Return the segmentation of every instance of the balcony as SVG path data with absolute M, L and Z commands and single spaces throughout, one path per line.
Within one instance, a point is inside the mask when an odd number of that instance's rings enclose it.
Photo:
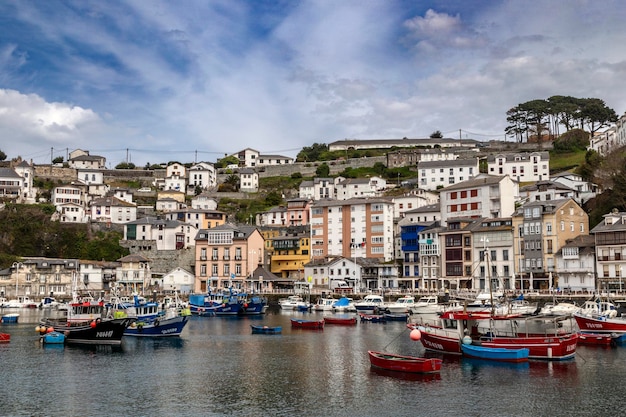
M 224 261 L 228 261 L 230 260 L 230 256 L 226 255 L 224 255 L 223 258 Z

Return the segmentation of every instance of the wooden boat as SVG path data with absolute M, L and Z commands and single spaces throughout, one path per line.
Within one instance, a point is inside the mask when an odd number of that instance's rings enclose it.
M 1 318 L 2 323 L 18 323 L 19 315 L 18 313 L 10 313 L 2 316 L 2 320 Z
M 382 369 L 392 371 L 414 373 L 434 373 L 439 372 L 441 368 L 442 360 L 434 358 L 424 358 L 392 354 L 373 351 L 368 351 L 371 366 Z
M 295 328 L 314 329 L 323 329 L 324 325 L 324 321 L 323 319 L 319 320 L 308 320 L 292 318 L 291 321 L 291 326 Z
M 252 333 L 257 334 L 277 334 L 282 332 L 282 327 L 280 326 L 272 326 L 274 327 L 269 326 L 251 325 Z
M 361 322 L 385 322 L 385 316 L 382 314 L 365 314 L 361 313 L 359 314 Z
M 556 360 L 572 359 L 575 355 L 578 336 L 576 332 L 565 332 L 559 325 L 563 318 L 556 317 L 550 318 L 541 317 L 497 316 L 482 312 L 446 312 L 440 316 L 438 325 L 434 326 L 424 325 L 416 326 L 421 332 L 421 342 L 427 350 L 453 354 L 462 354 L 461 348 L 462 340 L 466 335 L 479 342 L 483 346 L 493 348 L 520 349 L 529 348 L 529 358 L 533 359 Z M 541 333 L 529 332 L 535 323 L 544 327 Z M 479 332 L 479 324 L 487 324 L 487 331 Z M 505 325 L 511 328 L 505 332 L 501 328 Z
M 56 331 L 53 331 L 46 333 L 41 336 L 41 342 L 45 344 L 64 344 L 65 342 L 65 335 L 62 333 Z
M 603 333 L 599 333 L 579 332 L 578 335 L 578 345 L 599 346 L 612 346 L 616 344 L 616 335 Z
M 346 325 L 356 325 L 357 323 L 357 318 L 354 316 L 350 317 L 324 317 L 324 320 L 325 324 Z
M 6 343 L 10 342 L 10 334 L 4 333 L 0 333 L 0 343 Z
M 409 313 L 400 314 L 384 313 L 383 316 L 384 320 L 389 321 L 398 321 L 407 322 L 409 317 Z
M 472 358 L 496 361 L 505 362 L 511 362 L 515 363 L 528 361 L 529 352 L 530 352 L 528 348 L 515 349 L 497 348 L 493 348 L 482 346 L 462 343 L 461 347 L 462 353 L 465 356 Z

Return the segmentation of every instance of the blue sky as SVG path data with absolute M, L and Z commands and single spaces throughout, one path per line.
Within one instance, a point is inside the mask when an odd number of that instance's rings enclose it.
M 621 116 L 626 110 L 626 53 L 626 9 L 621 1 L 566 0 L 506 1 L 425 1 L 377 0 L 259 1 L 218 0 L 150 1 L 49 1 L 5 0 L 0 3 L 0 148 L 10 159 L 19 155 L 40 165 L 79 147 L 106 158 L 111 167 L 127 160 L 143 167 L 146 163 L 213 161 L 249 146 L 263 153 L 294 156 L 302 147 L 349 138 L 422 138 L 439 129 L 447 137 L 502 140 L 507 110 L 524 101 L 558 95 L 601 98 Z

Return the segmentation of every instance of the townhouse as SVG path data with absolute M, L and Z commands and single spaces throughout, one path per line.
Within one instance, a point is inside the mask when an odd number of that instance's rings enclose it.
M 428 190 L 434 190 L 468 180 L 479 174 L 479 162 L 478 158 L 472 158 L 468 159 L 463 159 L 436 161 L 422 161 L 418 162 L 417 167 L 419 178 L 419 187 Z
M 598 289 L 603 292 L 620 291 L 626 288 L 626 282 L 623 278 L 626 273 L 626 213 L 614 209 L 609 213 L 604 215 L 602 221 L 591 230 L 591 233 L 595 238 L 596 259 L 595 268 L 597 275 L 597 281 Z
M 502 153 L 489 155 L 487 158 L 488 174 L 493 175 L 507 175 L 518 182 L 534 182 L 549 179 L 549 152 L 544 152 L 516 153 Z

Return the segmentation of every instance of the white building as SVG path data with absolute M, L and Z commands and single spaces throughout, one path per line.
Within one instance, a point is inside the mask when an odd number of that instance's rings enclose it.
M 570 172 L 564 172 L 555 175 L 550 178 L 551 181 L 562 184 L 576 191 L 578 196 L 575 199 L 580 206 L 597 195 L 599 189 L 598 185 L 585 181 L 580 175 Z
M 482 174 L 472 179 L 458 183 L 440 190 L 441 225 L 447 225 L 447 218 L 470 217 L 476 218 L 491 217 L 509 217 L 515 212 L 515 203 L 518 199 L 519 191 L 518 183 L 514 181 L 508 176 L 496 176 Z
M 195 239 L 198 229 L 192 225 L 174 220 L 168 220 L 151 217 L 147 217 L 126 223 L 124 227 L 124 240 L 131 241 L 146 241 L 154 242 L 152 248 L 158 250 L 177 250 L 184 249 L 195 246 Z
M 194 291 L 195 275 L 185 269 L 180 267 L 177 267 L 162 276 L 161 287 L 164 292 L 172 292 L 177 291 L 181 294 L 188 294 Z
M 35 174 L 33 166 L 25 161 L 22 161 L 15 165 L 13 168 L 18 175 L 22 178 L 22 188 L 20 194 L 20 201 L 28 203 L 34 203 L 36 196 L 36 190 L 34 187 L 34 176 Z
M 104 169 L 106 168 L 106 158 L 102 157 L 103 156 L 90 155 L 88 151 L 77 149 L 69 154 L 68 164 L 71 168 L 78 169 L 89 169 L 93 170 Z
M 479 159 L 470 158 L 472 159 L 463 159 L 435 161 L 420 161 L 417 165 L 419 180 L 419 187 L 428 190 L 434 190 L 468 180 L 479 174 Z
M 239 169 L 240 187 L 239 191 L 244 192 L 257 192 L 259 185 L 259 178 L 258 174 L 252 169 L 244 168 L 240 170 Z
M 490 155 L 487 157 L 488 171 L 489 175 L 508 175 L 518 182 L 534 182 L 544 180 L 548 180 L 550 175 L 549 170 L 549 152 L 543 151 L 542 152 L 520 153 L 505 153 Z
M 212 197 L 211 197 L 203 193 L 196 196 L 191 199 L 191 206 L 193 209 L 216 210 L 218 205 L 217 201 Z
M 317 177 L 312 180 L 302 181 L 299 187 L 299 197 L 313 200 L 328 199 L 332 199 L 336 198 L 336 193 L 335 188 L 337 180 L 332 178 L 317 178 Z
M 71 203 L 63 203 L 55 206 L 59 215 L 58 220 L 62 223 L 87 223 L 91 220 L 84 205 L 82 205 Z
M 596 290 L 594 270 L 595 266 L 595 240 L 594 236 L 586 235 L 581 235 L 575 238 L 567 240 L 565 245 L 555 254 L 556 270 L 556 274 L 553 278 L 554 288 L 558 288 L 563 291 L 574 291 L 595 292 Z
M 346 200 L 354 198 L 364 198 L 379 197 L 387 185 L 386 181 L 384 179 L 377 177 L 373 177 L 369 178 L 348 178 L 335 185 L 336 198 L 339 200 Z
M 198 187 L 204 190 L 217 186 L 217 181 L 216 170 L 213 164 L 201 162 L 196 164 L 189 168 L 188 173 L 188 185 L 193 188 Z
M 185 166 L 179 163 L 174 163 L 166 166 L 166 176 L 164 182 L 164 190 L 173 190 L 178 191 L 185 192 L 187 182 L 186 178 L 187 172 Z
M 94 222 L 121 224 L 133 221 L 137 219 L 137 208 L 135 204 L 129 203 L 113 197 L 104 197 L 92 201 L 89 209 L 91 220 Z

